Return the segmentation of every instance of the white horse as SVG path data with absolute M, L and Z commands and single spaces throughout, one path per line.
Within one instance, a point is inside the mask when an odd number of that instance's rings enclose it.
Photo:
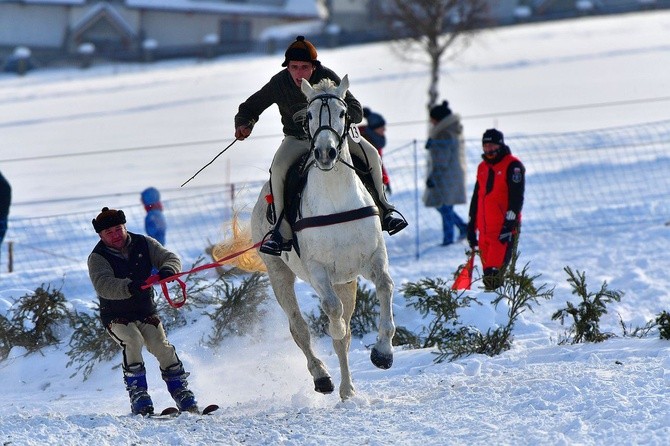
M 307 182 L 302 194 L 298 221 L 295 226 L 298 236 L 300 256 L 294 250 L 284 253 L 279 257 L 262 254 L 276 298 L 288 317 L 291 333 L 296 343 L 306 356 L 308 369 L 313 378 L 316 391 L 327 394 L 335 389 L 326 367 L 313 351 L 308 326 L 302 315 L 294 289 L 296 276 L 310 284 L 319 296 L 322 311 L 329 319 L 328 330 L 338 357 L 341 373 L 340 396 L 343 401 L 354 396 L 355 391 L 350 372 L 348 355 L 351 339 L 350 319 L 355 308 L 358 275 L 374 282 L 380 309 L 378 337 L 370 356 L 374 365 L 383 369 L 391 368 L 393 360 L 392 338 L 395 332 L 392 310 L 393 281 L 388 272 L 388 259 L 379 216 L 374 201 L 353 169 L 347 138 L 348 127 L 347 104 L 343 100 L 350 84 L 346 75 L 338 86 L 326 79 L 313 87 L 303 78 L 301 89 L 308 101 L 307 117 L 311 144 Z M 252 213 L 252 235 L 254 240 L 261 240 L 271 227 L 266 216 L 266 196 L 270 190 L 266 182 Z M 316 226 L 310 226 L 311 217 L 317 217 Z M 297 227 L 302 222 L 305 228 Z

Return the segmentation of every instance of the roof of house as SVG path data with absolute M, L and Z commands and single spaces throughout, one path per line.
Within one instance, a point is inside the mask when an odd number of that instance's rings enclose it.
M 221 0 L 125 0 L 124 5 L 129 8 L 140 8 L 150 10 L 166 10 L 196 12 L 212 12 L 232 14 L 298 18 L 303 19 L 316 19 L 321 15 L 315 0 L 286 0 L 275 5 L 269 3 L 237 2 Z M 21 4 L 46 5 L 60 5 L 83 6 L 87 4 L 87 0 L 22 0 Z

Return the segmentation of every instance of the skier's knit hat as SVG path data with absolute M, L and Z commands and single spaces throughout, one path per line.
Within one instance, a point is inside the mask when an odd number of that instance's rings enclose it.
M 321 64 L 317 59 L 317 51 L 313 44 L 307 40 L 306 40 L 304 36 L 297 36 L 296 41 L 289 45 L 285 53 L 285 59 L 281 66 L 285 67 L 288 66 L 289 61 L 301 61 L 310 62 L 315 65 Z
M 99 233 L 106 229 L 122 224 L 126 223 L 125 213 L 121 210 L 110 209 L 107 207 L 103 207 L 101 211 L 96 218 L 92 220 L 93 227 L 97 233 Z
M 501 146 L 505 146 L 503 133 L 493 127 L 492 129 L 487 129 L 484 133 L 482 139 L 482 144 L 493 143 Z

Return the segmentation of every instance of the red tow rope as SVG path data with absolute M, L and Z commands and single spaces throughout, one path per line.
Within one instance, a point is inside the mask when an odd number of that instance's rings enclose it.
M 197 267 L 188 271 L 181 272 L 165 278 L 162 280 L 158 274 L 151 275 L 140 288 L 142 289 L 146 289 L 156 284 L 160 284 L 163 294 L 171 307 L 176 308 L 182 307 L 186 302 L 187 295 L 186 292 L 186 284 L 178 277 L 185 275 L 198 272 L 204 270 L 214 268 L 219 266 L 226 261 L 236 257 L 248 251 L 256 248 L 260 246 L 262 242 L 260 241 L 255 244 L 241 251 L 229 255 L 217 261 Z M 177 281 L 182 291 L 182 296 L 176 299 L 172 299 L 169 295 L 167 287 L 167 282 Z

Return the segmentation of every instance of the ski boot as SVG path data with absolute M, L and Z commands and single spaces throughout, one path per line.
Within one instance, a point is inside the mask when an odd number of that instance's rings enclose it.
M 169 367 L 167 370 L 162 370 L 162 376 L 167 385 L 168 390 L 177 405 L 180 412 L 189 412 L 198 413 L 199 411 L 194 394 L 188 388 L 187 378 L 190 374 L 185 371 L 181 362 Z
M 146 372 L 143 364 L 132 364 L 126 369 L 124 369 L 124 381 L 129 395 L 131 406 L 131 410 L 133 414 L 148 415 L 153 414 L 154 410 L 153 403 L 151 398 L 147 391 L 148 389 L 146 378 Z

